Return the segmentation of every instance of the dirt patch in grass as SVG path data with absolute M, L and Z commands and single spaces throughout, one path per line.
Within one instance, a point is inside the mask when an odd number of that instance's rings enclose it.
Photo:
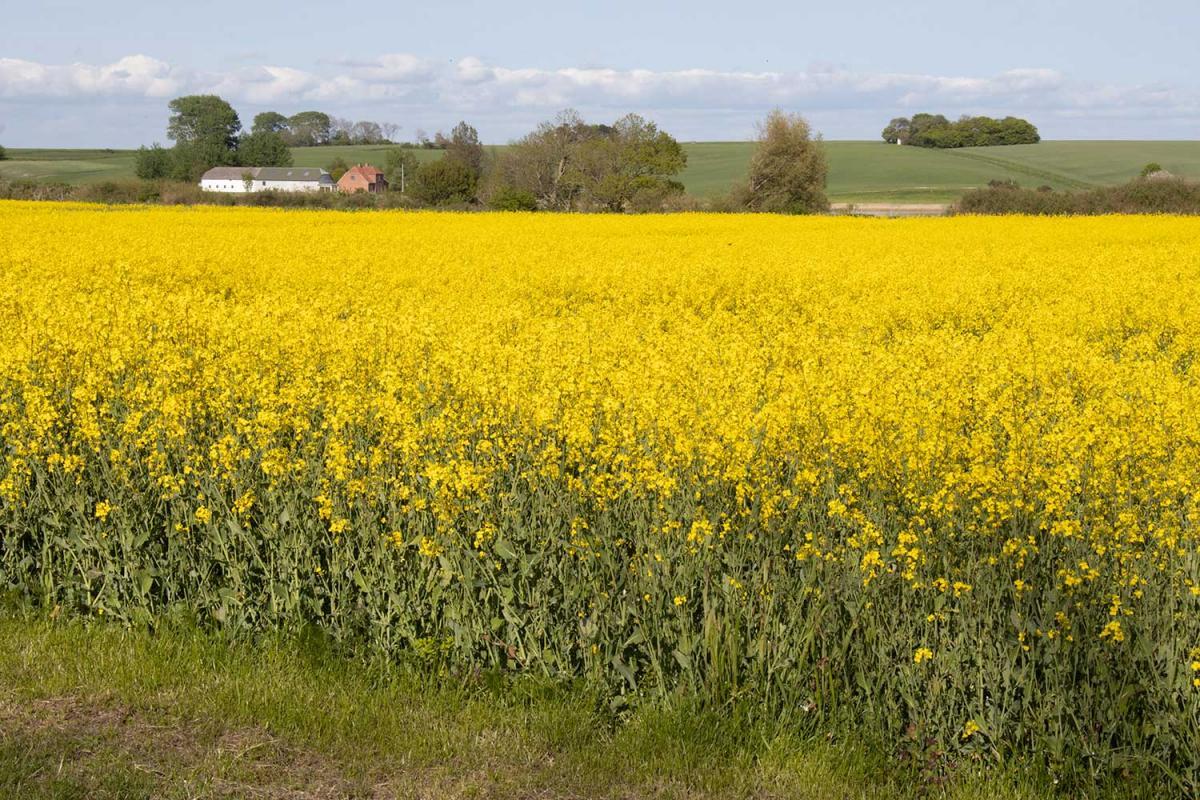
M 105 696 L 84 698 L 61 696 L 27 701 L 0 695 L 0 746 L 9 754 L 23 751 L 31 755 L 28 774 L 4 776 L 11 783 L 18 781 L 34 796 L 58 781 L 82 788 L 97 786 L 119 769 L 141 774 L 140 783 L 152 787 L 152 797 L 254 798 L 312 800 L 396 797 L 396 787 L 348 776 L 322 755 L 289 745 L 261 727 L 226 727 L 214 722 L 135 710 Z

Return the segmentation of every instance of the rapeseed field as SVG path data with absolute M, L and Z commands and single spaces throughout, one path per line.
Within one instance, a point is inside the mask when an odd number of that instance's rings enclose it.
M 969 218 L 898 220 L 702 215 L 628 217 L 147 208 L 2 203 L 0 215 L 0 589 L 59 614 L 144 625 L 181 613 L 237 634 L 312 626 L 452 677 L 497 671 L 581 682 L 615 711 L 685 695 L 818 729 L 849 724 L 922 759 L 1041 754 L 1060 771 L 1152 770 L 1196 791 L 1200 771 L 1200 221 L 1177 218 Z

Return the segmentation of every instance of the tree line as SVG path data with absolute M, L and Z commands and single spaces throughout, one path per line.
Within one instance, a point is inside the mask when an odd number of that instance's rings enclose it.
M 999 119 L 982 116 L 964 116 L 953 122 L 940 114 L 921 113 L 909 118 L 901 117 L 893 119 L 882 132 L 882 138 L 889 143 L 931 148 L 949 148 L 1027 144 L 1038 143 L 1041 137 L 1036 127 L 1027 120 L 1011 116 Z
M 640 115 L 628 114 L 610 123 L 589 123 L 573 110 L 566 110 L 502 149 L 489 152 L 480 143 L 475 128 L 461 121 L 445 141 L 445 155 L 436 162 L 421 164 L 410 151 L 388 151 L 384 170 L 392 191 L 407 191 L 420 204 L 432 206 L 477 206 L 509 211 L 612 212 L 649 212 L 690 208 L 678 175 L 687 166 L 687 153 L 674 137 Z M 751 160 L 748 179 L 716 202 L 722 209 L 805 213 L 827 210 L 825 191 L 827 168 L 822 145 L 803 118 L 775 111 L 760 126 L 757 148 Z
M 474 127 L 462 120 L 446 135 L 439 132 L 432 140 L 420 133 L 417 145 L 445 151 L 439 160 L 422 163 L 409 147 L 398 146 L 382 153 L 382 168 L 391 188 L 426 206 L 474 206 L 505 210 L 596 211 L 619 212 L 664 210 L 685 205 L 683 184 L 676 178 L 687 165 L 687 153 L 674 137 L 640 115 L 630 113 L 610 123 L 591 123 L 569 109 L 504 148 L 488 152 Z M 213 166 L 292 166 L 291 147 L 338 143 L 340 133 L 359 143 L 385 143 L 390 130 L 374 123 L 347 123 L 320 112 L 303 112 L 287 117 L 274 111 L 257 114 L 249 132 L 244 132 L 236 110 L 216 95 L 193 95 L 172 99 L 166 134 L 175 143 L 168 149 L 157 144 L 137 150 L 135 168 L 138 177 L 193 182 Z M 798 213 L 825 210 L 826 163 L 821 143 L 802 118 L 776 111 L 763 122 L 747 180 L 736 186 L 719 202 L 730 210 L 754 210 Z M 336 181 L 349 167 L 340 157 L 326 167 Z

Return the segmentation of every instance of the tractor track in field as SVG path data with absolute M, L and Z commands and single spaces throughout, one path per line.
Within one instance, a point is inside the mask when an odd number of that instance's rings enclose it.
M 1062 173 L 1040 168 L 994 156 L 986 155 L 976 152 L 966 152 L 954 149 L 948 149 L 946 154 L 961 158 L 967 159 L 998 167 L 1008 171 L 1048 181 L 1056 182 L 1070 189 L 1080 190 L 1094 188 L 1097 184 L 1081 180 Z

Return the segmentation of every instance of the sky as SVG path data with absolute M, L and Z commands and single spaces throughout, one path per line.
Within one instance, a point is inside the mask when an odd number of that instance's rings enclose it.
M 567 107 L 591 121 L 611 121 L 629 112 L 641 113 L 681 140 L 744 140 L 754 136 L 755 123 L 774 107 L 805 115 L 827 139 L 874 139 L 890 118 L 921 112 L 1026 116 L 1050 139 L 1200 139 L 1200 0 L 955 0 L 713 2 L 603 1 L 416 2 L 359 0 L 340 7 L 329 0 L 156 0 L 0 0 L 0 144 L 12 147 L 129 147 L 166 139 L 167 102 L 182 93 L 217 93 L 235 105 L 246 127 L 260 111 L 322 110 L 338 117 L 396 123 L 404 140 L 468 120 L 490 144 L 512 140 Z

